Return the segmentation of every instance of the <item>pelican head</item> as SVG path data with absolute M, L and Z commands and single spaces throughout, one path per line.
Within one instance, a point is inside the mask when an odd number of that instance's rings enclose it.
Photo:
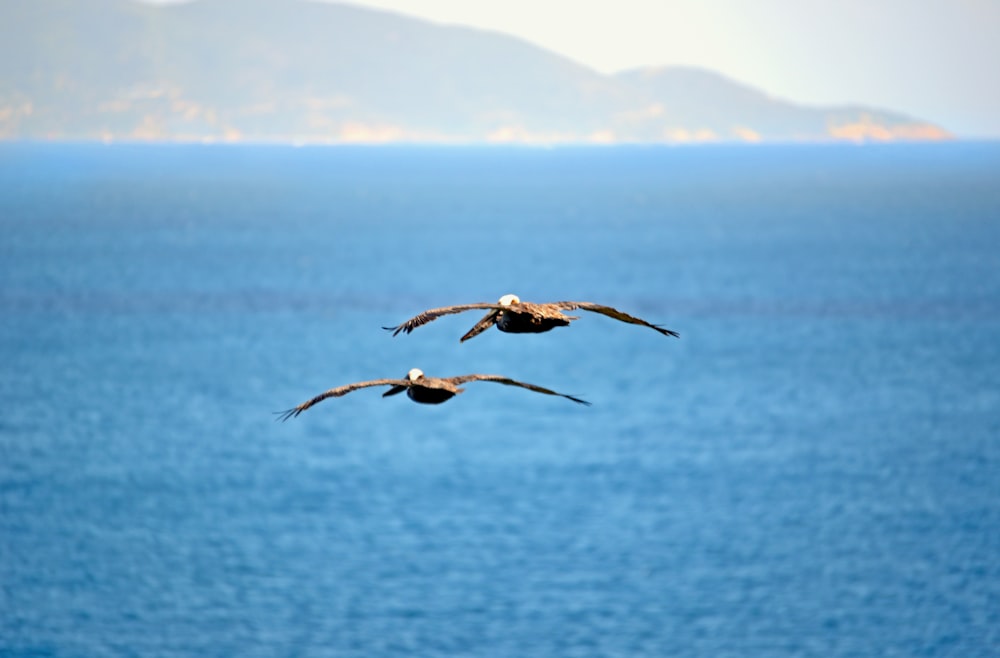
M 406 377 L 408 381 L 416 381 L 424 376 L 423 371 L 417 368 L 413 368 L 407 372 Z
M 498 303 L 502 306 L 510 306 L 514 304 L 519 304 L 520 300 L 516 295 L 512 294 L 506 294 L 499 299 Z

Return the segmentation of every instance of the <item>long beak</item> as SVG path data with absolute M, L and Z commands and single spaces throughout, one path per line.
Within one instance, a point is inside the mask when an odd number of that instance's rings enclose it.
M 459 340 L 463 342 L 476 336 L 495 324 L 500 312 L 501 311 L 493 309 L 489 312 Z
M 406 390 L 409 387 L 396 385 L 392 386 L 387 392 L 383 393 L 382 397 L 386 397 L 398 394 Z

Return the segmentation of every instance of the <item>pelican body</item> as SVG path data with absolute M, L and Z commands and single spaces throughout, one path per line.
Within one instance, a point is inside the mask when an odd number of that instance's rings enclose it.
M 408 398 L 415 402 L 423 404 L 440 404 L 465 391 L 465 389 L 458 386 L 452 379 L 427 377 L 420 369 L 415 368 L 408 371 L 406 378 L 407 384 L 397 384 L 384 393 L 383 397 L 395 395 L 405 390 Z
M 522 302 L 515 294 L 503 295 L 496 303 L 478 303 L 450 306 L 427 310 L 397 326 L 383 328 L 393 332 L 393 336 L 403 333 L 407 333 L 442 316 L 478 309 L 489 310 L 459 341 L 463 342 L 478 335 L 490 327 L 495 325 L 500 331 L 508 333 L 543 333 L 558 327 L 567 326 L 580 317 L 567 315 L 562 312 L 577 309 L 598 313 L 623 322 L 649 327 L 666 336 L 679 337 L 678 333 L 630 315 L 611 307 L 590 302 L 579 302 L 567 301 L 544 303 Z
M 549 331 L 557 327 L 566 326 L 579 317 L 564 315 L 561 311 L 545 308 L 546 305 L 523 303 L 514 295 L 504 295 L 497 303 L 502 307 L 486 315 L 480 322 L 488 323 L 478 333 L 487 328 L 490 322 L 494 323 L 500 331 L 507 333 L 541 333 Z M 463 336 L 461 343 L 477 334 Z
M 577 403 L 589 406 L 590 402 L 568 395 L 562 394 L 546 388 L 518 381 L 498 375 L 484 374 L 471 374 L 446 378 L 428 377 L 419 369 L 413 367 L 403 379 L 379 379 L 355 383 L 331 389 L 291 409 L 277 413 L 282 421 L 297 416 L 310 407 L 330 397 L 340 397 L 358 389 L 377 386 L 390 386 L 389 390 L 383 393 L 382 397 L 388 397 L 406 391 L 407 395 L 412 401 L 423 404 L 440 404 L 465 391 L 460 385 L 472 381 L 489 381 L 524 388 L 535 392 L 562 397 Z

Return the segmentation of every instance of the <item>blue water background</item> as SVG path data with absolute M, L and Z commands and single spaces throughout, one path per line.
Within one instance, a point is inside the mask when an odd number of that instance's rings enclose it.
M 659 148 L 332 148 L 6 144 L 0 152 L 0 654 L 18 656 L 770 656 L 1000 656 L 1000 146 L 993 144 Z M 462 345 L 457 340 L 481 314 L 451 315 L 396 339 L 382 330 L 429 307 L 495 299 L 512 292 L 529 301 L 593 299 L 680 331 L 679 341 L 587 312 L 569 328 L 526 337 L 490 331 Z M 423 406 L 370 389 L 328 401 L 283 424 L 272 415 L 335 385 L 403 374 L 413 366 L 438 376 L 491 371 L 581 396 L 593 407 L 484 382 L 441 406 Z

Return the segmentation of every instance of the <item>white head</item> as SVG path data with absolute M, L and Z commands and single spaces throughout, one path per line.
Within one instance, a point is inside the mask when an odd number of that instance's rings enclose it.
M 423 377 L 424 375 L 423 371 L 417 368 L 413 368 L 409 370 L 406 376 L 409 381 L 415 381 Z
M 499 299 L 498 303 L 502 306 L 508 306 L 520 303 L 520 299 L 516 295 L 512 294 L 506 294 Z

